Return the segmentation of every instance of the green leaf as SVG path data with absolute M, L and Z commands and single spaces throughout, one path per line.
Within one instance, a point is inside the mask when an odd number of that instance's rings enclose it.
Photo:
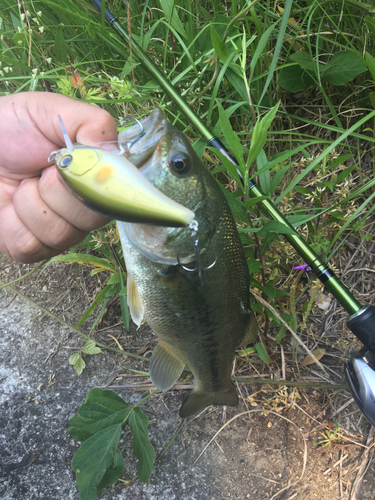
M 110 289 L 107 290 L 104 297 L 107 299 L 119 293 L 120 289 L 120 286 L 118 285 L 111 285 Z
M 100 268 L 104 270 L 109 270 L 115 272 L 116 270 L 115 266 L 105 259 L 88 254 L 74 253 L 69 253 L 69 254 L 57 256 L 52 259 L 52 262 L 59 262 L 74 263 L 90 265 Z
M 139 407 L 135 407 L 129 418 L 129 424 L 133 438 L 133 452 L 139 459 L 137 473 L 139 480 L 148 484 L 151 476 L 154 469 L 155 455 L 154 449 L 149 441 L 148 430 L 149 420 L 143 413 Z
M 288 221 L 294 228 L 306 223 L 313 219 L 317 217 L 317 215 L 316 214 L 310 215 L 302 214 L 304 215 L 294 215 L 287 218 Z
M 100 431 L 115 424 L 124 424 L 131 410 L 130 406 L 112 391 L 99 389 L 92 389 L 89 393 L 84 404 L 79 409 L 78 414 L 72 417 L 69 422 L 68 434 L 74 439 L 78 441 L 84 441 Z
M 307 188 L 306 188 L 302 186 L 296 186 L 295 185 L 294 190 L 301 194 L 312 196 L 312 191 Z
M 81 375 L 86 365 L 84 361 L 80 356 L 79 358 L 75 363 L 73 367 L 76 371 L 78 375 Z
M 174 0 L 160 0 L 161 8 L 171 26 L 180 34 L 185 38 L 187 38 L 187 36 L 181 21 L 178 16 L 177 11 L 174 5 Z
M 298 65 L 294 65 L 283 68 L 280 72 L 278 77 L 277 84 L 286 90 L 290 92 L 298 92 L 303 91 L 312 85 L 316 83 L 309 73 Z
M 119 272 L 118 272 L 111 276 L 107 282 L 107 285 L 116 284 L 120 283 Z
M 371 31 L 374 36 L 375 34 L 375 19 L 373 17 L 369 16 L 364 19 L 364 20 L 369 30 L 370 31 Z
M 120 276 L 120 290 L 119 297 L 121 309 L 121 311 L 123 323 L 127 331 L 129 331 L 129 310 L 127 300 L 127 288 L 124 284 L 123 276 L 121 271 Z
M 264 253 L 265 255 L 265 253 L 274 240 L 278 238 L 278 234 L 274 232 L 270 232 L 264 236 L 263 243 L 261 249 L 262 256 Z M 257 230 L 259 233 L 258 229 Z
M 247 261 L 248 265 L 249 273 L 252 274 L 258 271 L 262 266 L 260 262 L 254 259 L 250 259 Z
M 96 308 L 101 302 L 104 298 L 107 292 L 111 289 L 113 285 L 106 285 L 98 294 L 91 305 L 82 316 L 77 324 L 77 328 L 78 327 L 84 323 L 84 322 Z
M 280 328 L 280 329 L 276 336 L 275 341 L 273 345 L 275 345 L 280 342 L 284 338 L 286 331 L 286 326 L 282 325 Z
M 273 283 L 270 282 L 265 285 L 267 286 L 261 287 L 261 288 L 264 293 L 272 300 L 273 300 L 276 298 L 277 292 L 276 288 L 274 287 Z
M 258 43 L 257 42 L 255 51 L 251 58 L 249 77 L 249 81 L 252 81 L 253 74 L 255 70 L 257 64 L 266 46 L 269 42 L 271 34 L 274 30 L 279 21 L 276 21 L 274 24 L 270 25 L 266 31 L 262 35 Z
M 241 168 L 242 172 L 244 172 L 245 164 L 243 156 L 243 148 L 237 133 L 236 134 L 233 130 L 228 117 L 224 109 L 220 103 L 218 103 L 219 115 L 220 123 L 223 134 L 234 154 Z
M 361 57 L 355 53 L 350 51 L 343 51 L 335 54 L 327 64 L 321 75 L 321 81 L 329 82 L 335 85 L 343 85 L 351 81 L 358 75 L 366 71 L 366 66 Z
M 101 353 L 102 352 L 101 350 L 96 344 L 94 340 L 88 340 L 85 344 L 82 349 L 82 353 L 83 352 L 86 354 L 92 355 Z
M 266 364 L 269 365 L 270 363 L 270 361 L 266 351 L 261 341 L 260 343 L 256 343 L 255 346 L 254 346 L 260 359 Z
M 242 184 L 240 180 L 239 173 L 239 168 L 235 165 L 225 156 L 218 150 L 214 148 L 209 147 L 208 149 L 214 152 L 218 157 L 223 164 L 225 168 L 219 170 L 221 171 L 227 170 L 232 178 L 237 182 L 237 184 L 241 186 Z M 216 169 L 214 170 L 215 174 L 218 170 Z
M 349 159 L 353 158 L 353 155 L 351 154 L 345 154 L 347 155 L 342 155 L 336 158 L 330 163 L 328 167 L 325 168 L 325 172 L 330 169 L 333 169 L 339 165 L 346 162 Z
M 80 352 L 77 352 L 73 354 L 69 357 L 69 362 L 72 366 L 73 365 L 81 358 L 81 356 Z
M 101 481 L 98 485 L 98 490 L 100 491 L 103 489 L 116 483 L 119 478 L 124 474 L 125 467 L 124 460 L 121 453 L 117 447 L 115 454 L 113 462 L 106 472 Z
M 270 172 L 271 171 L 267 170 L 260 173 L 258 174 L 260 187 L 267 196 L 269 196 L 270 192 Z M 256 162 L 257 160 L 257 167 L 258 171 L 262 169 L 267 163 L 267 158 L 265 153 L 263 149 L 262 149 L 257 157 Z
M 338 174 L 337 179 L 337 183 L 339 183 L 341 182 L 349 176 L 350 174 L 357 166 L 358 165 L 354 164 L 349 167 L 348 167 L 344 170 Z
M 28 41 L 27 37 L 24 33 L 18 32 L 13 37 L 13 41 L 17 46 L 22 47 L 28 47 Z
M 251 206 L 252 206 L 266 199 L 268 199 L 268 196 L 257 196 L 259 197 L 251 198 L 247 199 L 245 205 L 247 211 Z
M 66 47 L 62 29 L 62 26 L 57 26 L 55 38 L 55 56 L 58 62 L 63 63 L 67 63 L 67 49 Z
M 331 192 L 333 192 L 335 185 L 336 184 L 332 181 L 322 181 L 323 185 L 324 185 L 329 188 Z
M 225 63 L 228 59 L 231 56 L 226 48 L 224 43 L 219 35 L 216 30 L 213 24 L 211 24 L 210 27 L 212 44 L 215 51 L 220 60 Z
M 232 62 L 225 72 L 226 77 L 235 90 L 237 91 L 239 95 L 246 104 L 249 110 L 250 106 L 246 87 L 241 76 L 239 76 L 235 65 Z
M 299 66 L 303 69 L 307 71 L 313 76 L 315 76 L 317 72 L 317 64 L 314 60 L 309 53 L 303 52 L 299 52 L 292 55 L 291 58 L 293 61 L 297 62 Z M 319 66 L 323 67 L 322 65 Z
M 257 158 L 259 154 L 260 154 L 267 139 L 267 133 L 278 110 L 280 103 L 280 101 L 272 108 L 260 119 L 258 119 L 254 128 L 252 136 L 251 145 L 247 161 L 247 169 L 249 169 L 252 164 Z
M 23 25 L 20 19 L 11 12 L 10 13 L 10 14 L 15 31 L 21 30 L 23 29 Z M 4 27 L 3 28 L 4 30 Z
M 108 408 L 114 411 L 119 411 L 124 408 L 128 407 L 127 403 L 119 396 L 114 392 L 110 390 L 106 390 L 99 388 L 93 388 L 87 394 L 85 403 L 95 403 L 99 404 L 104 407 Z
M 118 468 L 118 457 L 115 464 L 115 456 L 122 429 L 120 424 L 116 424 L 102 430 L 94 435 L 82 444 L 78 451 L 74 454 L 71 465 L 72 469 L 76 472 L 76 481 L 79 491 L 79 496 L 80 500 L 93 500 L 98 496 L 99 486 L 102 482 L 107 483 L 109 476 L 105 478 L 107 471 L 113 467 Z
M 264 226 L 258 231 L 258 235 L 267 234 L 271 232 L 273 232 L 279 234 L 296 234 L 296 232 L 292 229 L 286 225 L 281 222 L 275 221 L 269 221 L 264 224 Z
M 277 171 L 271 180 L 270 185 L 269 191 L 270 195 L 273 195 L 284 177 L 289 170 L 291 166 L 287 165 L 286 166 Z

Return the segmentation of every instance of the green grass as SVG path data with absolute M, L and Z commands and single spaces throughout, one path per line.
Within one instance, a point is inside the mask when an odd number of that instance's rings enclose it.
M 366 222 L 374 209 L 373 152 L 375 139 L 373 118 L 365 119 L 373 111 L 375 67 L 374 39 L 375 23 L 370 6 L 352 0 L 343 2 L 287 1 L 281 8 L 270 2 L 232 2 L 177 0 L 151 0 L 144 3 L 130 1 L 128 10 L 123 2 L 111 1 L 107 5 L 137 42 L 214 132 L 226 142 L 220 118 L 220 105 L 240 141 L 248 176 L 253 176 L 262 169 L 257 181 L 262 189 L 293 222 L 319 255 L 328 260 L 334 257 L 349 236 L 364 240 L 373 238 Z M 51 90 L 104 107 L 117 118 L 126 114 L 142 117 L 156 106 L 162 107 L 169 119 L 194 140 L 194 148 L 202 155 L 205 147 L 182 114 L 144 70 L 129 49 L 87 1 L 25 1 L 1 0 L 0 95 L 24 91 Z M 228 189 L 227 194 L 239 223 L 251 270 L 255 273 L 253 283 L 271 302 L 280 295 L 289 293 L 291 284 L 299 282 L 300 276 L 291 272 L 292 267 L 302 262 L 276 233 L 258 237 L 252 230 L 263 227 L 266 220 L 254 204 L 247 204 L 252 226 L 243 211 L 236 187 L 226 169 L 219 166 L 212 152 L 205 150 L 204 160 Z M 255 121 L 278 102 L 279 108 L 266 137 L 263 151 L 255 160 L 251 155 Z M 294 311 L 281 300 L 280 310 L 293 328 L 298 327 Z M 277 324 L 277 317 L 270 322 L 266 317 L 264 326 Z

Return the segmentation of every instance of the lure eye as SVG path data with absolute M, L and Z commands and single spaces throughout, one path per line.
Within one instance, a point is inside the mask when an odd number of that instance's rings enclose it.
M 177 154 L 173 156 L 172 156 L 169 162 L 169 164 L 173 172 L 179 174 L 185 174 L 189 171 L 190 167 L 190 163 L 189 158 L 186 157 L 181 154 Z
M 72 155 L 67 155 L 61 160 L 60 164 L 61 168 L 65 168 L 69 166 L 72 162 L 73 158 Z

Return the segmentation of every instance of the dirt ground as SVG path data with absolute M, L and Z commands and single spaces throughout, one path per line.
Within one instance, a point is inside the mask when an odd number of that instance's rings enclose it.
M 248 499 L 307 500 L 374 499 L 374 474 L 373 449 L 365 448 L 371 428 L 345 390 L 338 391 L 238 384 L 241 399 L 238 408 L 211 407 L 198 416 L 186 422 L 166 453 L 158 460 L 149 487 L 137 481 L 129 485 L 122 481 L 100 493 L 99 499 L 200 500 Z M 90 276 L 88 267 L 54 263 L 37 278 L 39 272 L 0 291 L 0 500 L 62 500 L 79 499 L 70 462 L 79 445 L 66 433 L 69 419 L 76 414 L 91 387 L 111 388 L 130 404 L 136 404 L 149 393 L 152 387 L 147 377 L 126 371 L 123 366 L 147 371 L 147 363 L 104 349 L 101 354 L 85 356 L 86 368 L 79 378 L 68 362 L 69 356 L 83 346 L 83 341 L 68 325 L 75 325 L 101 288 L 104 275 Z M 174 388 L 165 394 L 158 392 L 141 406 L 150 421 L 150 438 L 158 457 L 182 425 L 177 412 L 193 381 L 182 382 L 186 374 Z M 96 327 L 94 337 L 101 342 L 116 348 L 115 337 L 124 350 L 149 357 L 156 340 L 146 324 L 128 334 L 122 325 L 118 300 L 114 298 Z M 243 376 L 252 365 L 254 378 L 269 379 L 277 375 L 277 363 L 266 367 L 255 356 L 253 360 L 236 360 L 236 376 Z M 343 383 L 341 361 L 337 359 L 330 366 L 328 377 L 314 365 L 302 373 L 304 380 L 339 384 Z M 132 454 L 130 434 L 124 434 L 120 446 L 125 462 L 124 481 L 136 475 L 137 461 Z M 0 263 L 0 285 L 27 273 L 33 266 L 19 266 L 4 258 Z M 341 438 L 326 447 L 314 446 L 314 442 L 323 441 L 325 430 L 333 430 L 337 421 Z M 287 379 L 294 380 L 296 374 L 286 346 Z M 364 473 L 359 493 L 355 488 L 357 476 Z M 80 329 L 87 333 L 93 320 L 89 319 Z M 42 306 L 57 318 L 36 306 L 32 302 Z

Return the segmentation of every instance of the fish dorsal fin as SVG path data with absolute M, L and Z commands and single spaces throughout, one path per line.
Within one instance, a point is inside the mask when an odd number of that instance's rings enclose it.
M 153 351 L 149 367 L 150 378 L 153 384 L 160 390 L 164 392 L 171 388 L 180 376 L 183 370 L 185 363 L 176 356 L 173 350 L 168 344 L 163 342 L 164 343 L 159 343 Z
M 133 321 L 139 328 L 142 322 L 144 315 L 144 307 L 141 298 L 140 298 L 136 284 L 129 272 L 127 274 L 127 301 L 131 316 Z
M 243 340 L 241 341 L 241 345 L 242 347 L 246 347 L 247 345 L 255 342 L 257 338 L 258 334 L 258 324 L 255 316 L 254 313 L 250 313 L 248 322 L 245 334 Z

